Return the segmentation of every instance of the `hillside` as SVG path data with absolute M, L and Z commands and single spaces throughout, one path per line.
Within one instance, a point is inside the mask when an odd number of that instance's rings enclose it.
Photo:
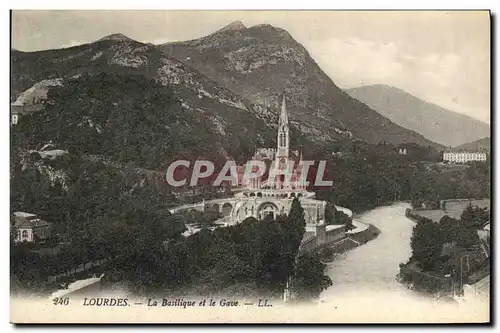
M 223 157 L 242 158 L 253 152 L 256 146 L 269 146 L 274 144 L 278 110 L 255 104 L 231 92 L 205 76 L 163 53 L 154 47 L 131 40 L 122 35 L 112 35 L 93 43 L 64 49 L 35 52 L 11 51 L 12 77 L 11 101 L 17 105 L 43 104 L 44 111 L 25 118 L 14 130 L 28 133 L 33 144 L 43 145 L 45 142 L 35 140 L 58 140 L 59 144 L 74 144 L 81 152 L 96 153 L 106 150 L 114 155 L 121 155 L 121 160 L 134 162 L 143 167 L 159 167 L 174 154 L 193 150 L 202 155 L 210 154 Z M 122 143 L 116 141 L 117 136 L 121 137 Z M 172 150 L 172 144 L 177 145 L 176 149 Z M 127 154 L 125 146 L 131 149 Z M 118 134 L 119 130 L 128 135 Z
M 359 100 L 400 126 L 407 128 L 421 134 L 432 141 L 439 143 L 446 146 L 455 146 L 489 136 L 490 132 L 490 126 L 472 118 L 458 113 L 447 110 L 431 103 L 426 102 L 405 92 L 397 88 L 385 85 L 372 85 L 345 90 L 350 96 Z
M 372 143 L 387 142 L 395 144 L 406 143 L 414 143 L 442 148 L 419 134 L 398 126 L 360 102 L 352 98 L 340 89 L 335 84 L 321 69 L 311 57 L 306 49 L 300 44 L 285 30 L 264 24 L 247 28 L 240 22 L 234 22 L 212 34 L 195 40 L 163 44 L 157 47 L 161 50 L 200 72 L 234 92 L 255 103 L 266 104 L 277 107 L 278 100 L 277 96 L 284 91 L 289 98 L 289 111 L 292 121 L 300 122 L 302 131 L 313 136 L 338 140 L 342 138 L 356 138 Z
M 486 137 L 484 138 L 455 147 L 455 149 L 459 150 L 474 151 L 490 151 L 491 149 L 491 139 L 490 137 Z

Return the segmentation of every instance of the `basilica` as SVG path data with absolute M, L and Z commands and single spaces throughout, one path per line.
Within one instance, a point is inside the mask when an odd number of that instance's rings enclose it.
M 277 134 L 277 146 L 272 148 L 264 148 L 256 149 L 254 156 L 245 165 L 237 168 L 237 177 L 233 178 L 233 190 L 235 194 L 231 197 L 209 200 L 194 204 L 188 204 L 170 209 L 171 214 L 194 209 L 203 211 L 212 210 L 220 212 L 222 217 L 215 222 L 220 225 L 228 226 L 240 223 L 250 217 L 260 220 L 268 217 L 274 218 L 279 215 L 285 215 L 289 213 L 293 201 L 296 197 L 304 210 L 306 229 L 301 247 L 307 250 L 315 249 L 319 245 L 339 240 L 345 236 L 345 225 L 326 225 L 325 220 L 326 201 L 316 200 L 315 193 L 307 190 L 306 174 L 302 172 L 302 152 L 290 150 L 290 137 L 289 120 L 285 97 L 283 97 Z M 245 181 L 244 172 L 249 162 L 256 160 L 266 163 L 268 173 Z M 199 229 L 193 228 L 185 233 L 191 234 Z M 347 209 L 335 206 L 339 209 L 349 211 L 349 217 L 353 214 Z
M 228 223 L 238 223 L 249 217 L 262 219 L 269 215 L 274 218 L 275 216 L 288 213 L 294 198 L 298 198 L 305 212 L 306 224 L 310 226 L 324 225 L 326 201 L 315 200 L 315 193 L 306 190 L 306 175 L 302 175 L 302 151 L 290 150 L 290 135 L 289 120 L 285 96 L 283 96 L 277 134 L 277 148 L 258 148 L 251 159 L 265 161 L 270 167 L 270 171 L 260 177 L 250 179 L 246 182 L 241 183 L 243 175 L 244 166 L 238 169 L 238 180 L 242 186 L 241 190 L 236 193 L 233 198 L 225 199 L 223 205 L 220 209 Z

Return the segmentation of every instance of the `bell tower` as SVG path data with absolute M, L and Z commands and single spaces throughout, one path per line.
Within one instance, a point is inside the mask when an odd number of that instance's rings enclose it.
M 279 119 L 279 124 L 277 142 L 277 150 L 276 157 L 279 163 L 283 163 L 283 158 L 287 164 L 289 156 L 289 123 L 287 110 L 286 105 L 286 100 L 285 95 L 283 92 L 281 112 Z

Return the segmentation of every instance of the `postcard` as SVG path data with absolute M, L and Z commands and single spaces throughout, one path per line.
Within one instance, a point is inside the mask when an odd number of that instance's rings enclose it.
M 491 132 L 490 127 L 490 11 L 293 11 L 57 10 L 15 10 L 11 12 L 10 167 L 10 297 L 11 323 L 490 323 Z

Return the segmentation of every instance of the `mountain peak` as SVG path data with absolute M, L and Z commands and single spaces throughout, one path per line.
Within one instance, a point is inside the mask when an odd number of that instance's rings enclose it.
M 339 89 L 310 56 L 306 48 L 294 39 L 292 35 L 282 28 L 264 22 L 244 29 L 239 23 L 233 23 L 221 30 L 237 28 L 228 32 L 216 33 L 193 40 L 176 43 L 168 43 L 160 46 L 162 51 L 181 61 L 189 59 L 189 65 L 234 93 L 238 94 L 255 104 L 264 105 L 268 103 L 275 109 L 279 109 L 277 95 L 286 88 L 288 110 L 294 121 L 308 123 L 301 131 L 308 131 L 308 137 L 315 141 L 335 141 L 353 138 L 373 143 L 385 141 L 396 144 L 404 142 L 413 142 L 425 145 L 440 146 L 411 131 L 403 129 L 360 102 L 354 100 Z M 379 131 L 373 124 L 384 129 Z M 264 107 L 262 113 L 268 115 Z
M 265 24 L 261 24 L 255 25 L 249 28 L 248 30 L 253 34 L 259 36 L 268 36 L 289 39 L 293 39 L 293 38 L 289 33 L 289 32 L 282 28 L 277 27 L 267 23 Z
M 246 27 L 241 21 L 237 20 L 238 21 L 234 21 L 220 29 L 216 32 L 234 31 L 237 31 L 246 30 Z
M 109 40 L 120 41 L 133 41 L 132 39 L 128 37 L 121 33 L 115 33 L 99 39 L 99 41 Z

